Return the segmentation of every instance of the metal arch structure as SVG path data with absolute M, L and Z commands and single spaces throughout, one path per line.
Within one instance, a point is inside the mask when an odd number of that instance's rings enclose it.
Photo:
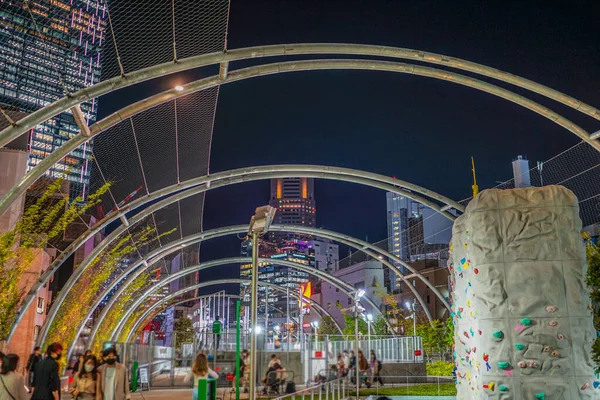
M 180 304 L 204 298 L 207 295 L 204 295 L 178 301 L 170 304 L 164 304 L 166 303 L 165 299 L 162 299 L 151 307 L 134 322 L 125 342 L 126 343 L 133 339 L 133 335 L 143 326 L 144 322 L 166 308 L 176 306 Z M 305 297 L 303 301 L 305 301 L 315 309 L 321 318 L 325 315 L 329 316 L 338 331 L 342 334 L 342 329 L 338 322 L 334 319 L 330 313 L 317 303 L 311 302 L 310 303 Z M 269 304 L 268 303 L 268 307 L 277 311 L 281 312 L 283 311 Z M 274 289 L 274 290 L 286 293 L 286 291 L 278 287 Z M 298 299 L 301 297 L 290 291 L 290 295 L 291 295 Z M 229 297 L 237 297 L 233 295 Z
M 179 72 L 210 65 L 222 64 L 227 70 L 229 62 L 251 59 L 260 59 L 270 57 L 321 55 L 349 55 L 411 60 L 465 71 L 514 85 L 563 104 L 600 121 L 600 110 L 568 95 L 535 82 L 494 68 L 455 57 L 413 49 L 361 44 L 321 43 L 297 43 L 259 46 L 237 49 L 230 49 L 225 52 L 216 52 L 177 60 L 176 62 L 168 62 L 141 69 L 130 73 L 99 82 L 62 98 L 47 106 L 26 116 L 0 132 L 0 148 L 42 122 L 81 103 L 114 91 L 152 79 Z M 224 80 L 233 72 L 229 72 L 220 78 Z
M 449 207 L 461 211 L 465 210 L 463 206 L 441 195 L 410 183 L 377 174 L 337 167 L 302 165 L 278 165 L 237 169 L 197 178 L 171 186 L 134 201 L 127 207 L 102 219 L 68 247 L 39 278 L 37 283 L 33 285 L 25 299 L 9 333 L 9 341 L 22 317 L 43 285 L 47 283 L 59 266 L 78 248 L 101 229 L 119 218 L 125 223 L 117 228 L 99 244 L 73 273 L 53 304 L 45 321 L 51 321 L 71 288 L 95 258 L 130 225 L 140 221 L 146 216 L 172 203 L 192 195 L 227 185 L 255 180 L 300 175 L 309 177 L 340 180 L 374 187 L 404 195 L 433 209 L 452 220 L 456 217 L 448 212 Z M 159 201 L 127 220 L 124 214 L 147 203 L 152 202 L 172 193 L 176 194 Z M 422 193 L 444 204 L 442 207 L 407 190 Z M 40 337 L 45 338 L 49 325 L 44 324 Z M 396 257 L 394 260 L 411 270 L 410 266 Z
M 158 288 L 184 276 L 207 269 L 225 265 L 247 263 L 253 260 L 248 257 L 237 257 L 233 258 L 218 259 L 191 266 L 170 275 L 162 281 L 158 282 L 136 298 L 136 302 L 135 300 L 130 309 L 135 309 Z M 353 286 L 348 284 L 341 279 L 323 271 L 311 267 L 285 260 L 275 260 L 267 258 L 259 258 L 259 262 L 284 266 L 296 269 L 318 277 L 338 288 L 346 293 L 350 293 L 354 291 Z M 110 310 L 115 304 L 119 297 L 127 286 L 127 283 L 136 278 L 127 279 L 127 280 L 112 297 L 96 320 L 90 335 L 90 342 L 93 341 L 102 322 Z M 368 304 L 373 308 L 378 310 L 377 306 L 369 299 L 367 299 Z M 141 275 L 146 269 L 142 267 L 138 272 L 137 276 Z M 123 318 L 122 323 L 127 318 Z M 68 350 L 70 355 L 71 349 Z
M 190 291 L 209 286 L 234 283 L 247 283 L 248 280 L 237 278 L 232 279 L 228 279 L 209 281 L 188 287 L 166 297 L 160 300 L 163 302 Z M 298 299 L 303 298 L 303 301 L 305 301 L 324 314 L 330 316 L 339 331 L 343 332 L 340 326 L 327 310 L 314 301 L 292 291 L 290 291 L 289 294 Z M 138 325 L 148 318 L 152 312 L 158 308 L 158 302 L 152 306 L 134 322 L 126 340 L 126 343 L 131 340 L 131 335 L 139 329 Z M 277 291 L 286 292 L 282 287 L 266 282 L 259 282 L 259 286 L 265 286 Z M 115 337 L 119 337 L 121 332 L 117 331 Z
M 167 279 L 152 286 L 136 299 L 124 314 L 119 323 L 114 328 L 111 334 L 111 338 L 114 338 L 134 311 L 161 286 L 169 283 L 186 275 L 206 269 L 229 264 L 234 264 L 246 262 L 252 262 L 252 259 L 247 257 L 232 258 L 216 260 L 188 267 L 174 274 L 170 275 Z M 352 298 L 356 290 L 353 286 L 346 283 L 342 280 L 329 274 L 301 264 L 283 260 L 274 260 L 267 258 L 259 258 L 259 262 L 269 262 L 276 265 L 285 266 L 306 272 L 309 274 L 317 276 L 339 289 Z M 382 314 L 381 310 L 369 299 L 365 298 L 365 302 L 380 314 Z M 100 325 L 102 320 L 98 319 L 96 326 Z M 90 335 L 90 343 L 95 336 Z
M 34 168 L 0 200 L 0 216 L 26 191 L 26 189 L 32 184 L 57 162 L 76 148 L 107 129 L 142 111 L 189 94 L 221 85 L 255 77 L 281 73 L 303 71 L 340 69 L 373 70 L 411 74 L 443 80 L 474 88 L 505 99 L 529 109 L 547 118 L 575 134 L 600 151 L 600 143 L 585 130 L 566 118 L 544 106 L 508 90 L 486 82 L 452 72 L 418 65 L 376 60 L 310 60 L 269 64 L 246 68 L 230 72 L 224 77 L 220 75 L 202 79 L 183 85 L 183 90 L 171 89 L 132 104 L 91 125 L 85 135 L 80 134 L 70 139 L 43 160 Z M 4 132 L 13 126 L 0 133 L 0 146 L 4 144 Z M 594 113 L 600 120 L 600 111 L 592 107 Z M 51 108 L 61 100 L 47 107 Z M 15 135 L 7 134 L 10 138 Z
M 80 324 L 76 336 L 80 334 L 83 329 L 85 321 L 89 319 L 94 311 L 105 296 L 124 280 L 127 280 L 119 287 L 98 318 L 104 318 L 108 311 L 127 287 L 129 283 L 146 271 L 155 262 L 177 250 L 183 245 L 187 245 L 222 236 L 247 232 L 247 225 L 237 225 L 213 230 L 189 236 L 170 243 L 148 254 L 147 268 L 139 268 L 145 261 L 140 259 L 127 270 L 135 272 L 124 272 L 113 279 L 111 284 L 104 290 L 90 308 Z M 451 309 L 447 301 L 430 281 L 424 278 L 412 267 L 392 254 L 369 243 L 349 236 L 326 230 L 301 226 L 277 225 L 272 225 L 269 230 L 283 232 L 298 232 L 327 238 L 338 241 L 358 249 L 375 258 L 383 257 L 381 262 L 396 273 L 403 279 L 420 278 L 443 303 L 447 309 Z M 409 284 L 408 286 L 422 306 L 430 322 L 432 317 L 423 300 L 414 287 Z M 405 276 L 389 263 L 388 259 L 399 262 L 413 273 Z M 44 339 L 51 322 L 48 316 L 39 336 L 41 343 Z M 96 335 L 94 331 L 91 336 Z M 93 329 L 97 329 L 98 325 Z

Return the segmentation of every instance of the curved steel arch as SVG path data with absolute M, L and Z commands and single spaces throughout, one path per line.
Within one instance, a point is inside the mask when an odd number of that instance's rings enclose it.
M 162 299 L 150 308 L 135 321 L 126 339 L 125 343 L 129 342 L 132 338 L 133 334 L 137 332 L 142 327 L 144 322 L 152 315 L 152 317 L 162 310 L 166 308 L 173 307 L 178 305 L 184 303 L 200 299 L 207 296 L 203 295 L 175 302 L 168 305 L 164 304 L 164 299 Z M 339 333 L 343 333 L 342 329 L 338 322 L 333 317 L 330 313 L 317 303 L 312 302 L 308 305 L 312 305 L 322 319 L 324 314 L 330 317 Z M 268 303 L 268 307 L 282 313 L 283 311 Z M 276 291 L 287 292 L 280 288 L 277 288 Z M 295 298 L 299 298 L 299 295 L 295 295 L 290 292 Z M 153 311 L 156 311 L 153 316 Z
M 76 148 L 107 129 L 138 113 L 163 103 L 195 92 L 229 83 L 254 77 L 287 72 L 340 69 L 373 70 L 404 73 L 434 78 L 451 82 L 474 88 L 505 99 L 529 109 L 547 118 L 575 134 L 600 151 L 600 143 L 591 138 L 589 133 L 566 118 L 544 106 L 517 94 L 489 83 L 448 71 L 418 65 L 372 60 L 311 60 L 305 61 L 269 64 L 246 68 L 231 72 L 223 79 L 219 75 L 198 80 L 184 85 L 181 91 L 171 89 L 125 107 L 90 126 L 89 133 L 84 136 L 80 134 L 70 139 L 59 148 L 50 154 L 35 167 L 0 200 L 0 216 L 4 213 L 12 203 L 18 199 L 25 191 L 31 185 L 57 162 Z
M 232 258 L 216 260 L 188 267 L 171 275 L 166 279 L 158 284 L 151 287 L 136 299 L 124 314 L 119 324 L 113 330 L 111 337 L 114 337 L 117 331 L 120 330 L 131 314 L 149 297 L 160 287 L 189 274 L 213 267 L 230 264 L 237 264 L 245 262 L 252 262 L 252 258 L 247 257 Z M 259 262 L 270 263 L 277 265 L 285 266 L 306 272 L 311 275 L 315 275 L 326 281 L 351 297 L 356 290 L 353 286 L 346 283 L 342 280 L 329 274 L 311 267 L 285 260 L 275 260 L 267 258 L 259 258 Z M 375 310 L 380 314 L 382 314 L 381 310 L 369 299 L 365 297 L 365 301 Z M 95 326 L 99 326 L 102 321 L 99 318 Z M 90 335 L 90 342 L 95 336 Z
M 309 177 L 339 180 L 366 185 L 401 194 L 430 207 L 450 219 L 455 219 L 453 215 L 444 210 L 450 206 L 461 211 L 465 208 L 457 203 L 445 197 L 413 184 L 377 174 L 337 167 L 302 165 L 281 165 L 273 166 L 253 167 L 221 172 L 216 174 L 197 178 L 163 189 L 152 195 L 143 197 L 134 201 L 125 209 L 120 212 L 106 217 L 90 229 L 64 251 L 40 277 L 37 283 L 33 285 L 25 299 L 9 334 L 8 339 L 12 336 L 26 309 L 28 308 L 39 291 L 48 281 L 61 264 L 79 247 L 105 226 L 123 216 L 127 212 L 171 193 L 176 193 L 175 195 L 156 202 L 131 218 L 128 222 L 132 224 L 141 221 L 144 217 L 161 208 L 178 200 L 203 192 L 223 186 L 260 179 L 266 179 L 298 175 Z M 51 321 L 77 279 L 83 274 L 93 260 L 116 238 L 122 233 L 127 230 L 127 226 L 121 225 L 105 238 L 89 255 L 71 275 L 63 290 L 59 293 L 48 314 L 46 321 Z M 424 193 L 433 198 L 446 204 L 442 209 L 432 202 L 400 188 L 406 188 Z M 45 338 L 48 327 L 45 323 L 40 336 Z M 410 269 L 402 259 L 396 261 Z M 182 189 L 191 186 L 192 188 L 182 191 Z
M 218 259 L 191 266 L 170 275 L 164 281 L 158 282 L 136 298 L 131 308 L 135 309 L 159 287 L 167 284 L 179 278 L 202 270 L 224 265 L 245 263 L 252 262 L 252 259 L 247 257 L 233 257 L 235 258 Z M 317 276 L 338 288 L 347 292 L 354 291 L 354 287 L 348 284 L 341 279 L 318 269 L 289 261 L 283 260 L 275 260 L 267 258 L 259 258 L 259 262 L 268 263 L 285 266 L 306 272 L 311 275 Z M 89 339 L 92 342 L 102 322 L 119 297 L 127 286 L 127 282 L 130 282 L 136 278 L 132 276 L 126 283 L 122 285 L 103 309 L 101 313 L 96 320 Z M 136 276 L 141 275 L 146 269 L 142 267 Z M 369 300 L 369 305 L 377 310 L 376 305 Z
M 233 279 L 227 279 L 204 282 L 181 290 L 162 299 L 161 301 L 166 301 L 167 298 L 173 298 L 179 295 L 187 293 L 187 292 L 208 286 L 235 283 L 248 283 L 248 280 L 237 278 Z M 335 319 L 331 315 L 331 314 L 320 305 L 314 301 L 292 291 L 288 292 L 294 297 L 300 299 L 300 297 L 315 308 L 323 312 L 323 314 L 330 316 L 339 331 L 342 332 L 341 328 Z M 131 334 L 138 329 L 136 326 L 143 322 L 150 314 L 152 312 L 150 308 L 134 322 L 126 340 L 126 343 L 130 341 Z M 269 283 L 263 282 L 259 282 L 259 286 L 265 286 L 277 291 L 286 292 L 282 287 Z M 116 337 L 120 336 L 120 331 L 118 331 L 115 336 Z
M 448 310 L 450 307 L 446 300 L 432 283 L 420 275 L 414 268 L 398 258 L 384 250 L 372 245 L 367 242 L 334 232 L 321 229 L 298 226 L 284 226 L 273 225 L 269 228 L 273 231 L 296 231 L 336 240 L 358 249 L 375 258 L 384 257 L 380 261 L 404 280 L 414 278 L 422 280 L 443 303 Z M 148 268 L 162 257 L 178 250 L 181 245 L 187 245 L 199 242 L 203 240 L 231 234 L 243 233 L 247 232 L 247 225 L 240 225 L 229 227 L 221 228 L 186 237 L 172 242 L 152 252 L 148 256 L 150 262 Z M 129 272 L 124 272 L 116 278 L 112 282 L 98 298 L 80 324 L 78 330 L 78 336 L 83 328 L 83 322 L 89 318 L 91 314 L 108 292 L 129 275 Z M 58 306 L 49 312 L 38 338 L 38 342 L 43 342 L 53 317 L 58 309 Z M 131 278 L 126 281 L 115 294 L 110 302 L 115 302 L 117 297 L 124 291 L 130 281 L 143 273 L 145 269 L 141 269 L 134 272 Z M 433 319 L 425 303 L 414 287 L 408 283 L 409 288 L 422 306 L 429 320 Z M 399 262 L 414 273 L 405 276 L 395 267 L 387 261 L 389 259 Z M 143 264 L 144 260 L 139 260 L 130 267 L 128 271 L 133 271 Z
M 45 107 L 28 115 L 0 132 L 0 147 L 4 146 L 21 135 L 44 121 L 81 103 L 122 88 L 159 77 L 208 65 L 223 64 L 240 60 L 273 57 L 322 54 L 337 55 L 356 55 L 410 60 L 438 65 L 470 72 L 514 85 L 528 90 L 563 104 L 600 121 L 600 110 L 568 95 L 532 81 L 500 70 L 466 60 L 445 55 L 418 50 L 385 46 L 358 44 L 320 43 L 297 43 L 260 46 L 229 50 L 225 52 L 216 52 L 177 60 L 176 63 L 168 62 L 145 68 L 100 82 L 64 97 Z

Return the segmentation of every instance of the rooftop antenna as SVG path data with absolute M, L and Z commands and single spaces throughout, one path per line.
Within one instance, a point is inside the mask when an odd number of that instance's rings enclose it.
M 474 159 L 475 158 L 471 157 L 472 165 L 473 183 L 472 187 L 473 197 L 476 197 L 479 192 L 479 188 L 476 181 L 476 172 L 475 168 Z

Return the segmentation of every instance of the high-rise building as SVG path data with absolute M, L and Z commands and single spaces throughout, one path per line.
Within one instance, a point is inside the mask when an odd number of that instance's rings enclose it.
M 274 219 L 274 223 L 278 224 L 297 225 L 302 225 L 312 227 L 316 226 L 316 205 L 314 197 L 314 180 L 311 178 L 279 178 L 271 180 L 271 195 L 269 204 L 273 207 L 277 209 Z
M 450 240 L 452 222 L 441 214 L 407 197 L 397 193 L 389 192 L 386 195 L 388 235 L 388 250 L 394 255 L 404 261 L 409 262 L 423 258 L 426 254 L 438 251 L 448 245 Z M 394 291 L 399 289 L 399 281 L 387 277 L 386 282 L 390 283 L 390 290 Z M 404 274 L 407 270 L 394 261 L 395 266 L 399 268 Z
M 0 107 L 9 112 L 31 113 L 65 96 L 66 92 L 72 93 L 100 81 L 101 65 L 101 47 L 106 39 L 107 15 L 106 3 L 102 0 L 14 0 L 1 2 L 0 13 Z M 79 132 L 71 112 L 66 112 L 53 117 L 28 132 L 28 169 L 32 168 L 56 149 Z M 53 177 L 65 176 L 70 182 L 70 195 L 72 199 L 79 195 L 85 195 L 89 188 L 90 170 L 89 160 L 92 153 L 92 143 L 88 142 L 75 150 L 49 170 L 47 174 Z M 80 105 L 89 125 L 96 121 L 97 103 L 95 99 Z

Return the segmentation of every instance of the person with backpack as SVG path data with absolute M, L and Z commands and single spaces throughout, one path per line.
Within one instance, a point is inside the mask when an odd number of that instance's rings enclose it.
M 374 350 L 371 350 L 370 364 L 372 375 L 372 383 L 379 382 L 380 386 L 384 386 L 383 380 L 382 379 L 380 375 L 382 367 L 382 365 L 381 361 L 377 359 Z

